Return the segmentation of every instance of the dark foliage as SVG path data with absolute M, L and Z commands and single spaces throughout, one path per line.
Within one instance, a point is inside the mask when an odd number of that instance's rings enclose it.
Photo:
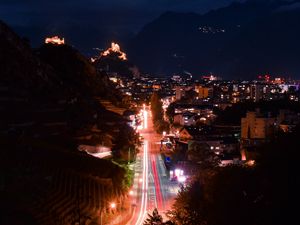
M 162 103 L 159 94 L 156 92 L 154 92 L 151 97 L 150 102 L 151 105 L 152 119 L 156 132 L 161 133 L 164 131 L 168 132 L 169 130 L 169 124 L 168 122 L 164 120 L 164 114 L 162 106 Z
M 296 187 L 296 160 L 294 156 L 296 153 L 296 147 L 299 143 L 298 138 L 300 134 L 300 130 L 298 127 L 293 133 L 284 135 L 272 143 L 267 144 L 259 149 L 259 153 L 254 167 L 245 166 L 241 167 L 235 166 L 215 169 L 208 172 L 200 171 L 200 174 L 186 187 L 182 189 L 177 198 L 172 210 L 169 214 L 171 220 L 179 224 L 234 225 L 244 224 L 248 225 L 259 224 L 269 225 L 280 224 L 289 224 L 295 216 L 290 214 L 291 210 L 290 197 L 293 193 L 293 187 Z

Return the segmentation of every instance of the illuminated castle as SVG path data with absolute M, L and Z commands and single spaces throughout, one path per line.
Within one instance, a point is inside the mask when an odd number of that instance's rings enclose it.
M 58 45 L 62 45 L 66 43 L 65 42 L 64 38 L 60 39 L 58 36 L 54 36 L 54 37 L 47 38 L 45 39 L 45 43 L 47 44 L 51 43 L 50 44 Z
M 109 48 L 100 55 L 105 56 L 106 56 L 112 53 L 112 52 L 119 53 L 119 56 L 118 57 L 122 60 L 127 60 L 126 54 L 120 50 L 120 46 L 116 43 L 112 42 L 111 44 L 111 48 Z

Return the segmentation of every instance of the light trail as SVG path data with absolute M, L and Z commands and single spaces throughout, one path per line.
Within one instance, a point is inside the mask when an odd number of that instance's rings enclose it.
M 163 200 L 161 190 L 161 186 L 159 177 L 156 167 L 156 163 L 155 156 L 152 155 L 152 168 L 154 179 L 155 186 L 156 192 L 157 206 L 158 209 L 162 207 Z
M 143 121 L 138 129 L 141 130 L 140 134 L 144 137 L 143 146 L 140 153 L 140 158 L 141 163 L 139 164 L 138 168 L 143 170 L 140 173 L 140 177 L 135 173 L 137 179 L 135 181 L 137 184 L 137 205 L 134 209 L 133 215 L 127 225 L 142 225 L 148 214 L 154 207 L 158 209 L 160 213 L 165 213 L 171 206 L 172 201 L 178 192 L 178 188 L 176 184 L 170 183 L 166 171 L 163 159 L 160 155 L 159 148 L 161 137 L 160 135 L 156 135 L 153 126 L 151 119 L 151 111 L 144 105 L 140 112 L 140 116 Z M 140 181 L 138 184 L 138 177 Z
M 143 224 L 145 216 L 146 216 L 147 212 L 147 206 L 148 182 L 148 142 L 146 139 L 144 142 L 144 146 L 143 165 L 143 176 L 142 193 L 142 197 L 141 206 L 138 218 L 136 224 L 136 225 L 140 225 Z
M 148 128 L 148 124 L 147 117 L 148 119 L 148 114 L 147 110 L 144 109 L 143 111 L 143 115 L 144 119 L 143 118 L 144 125 L 144 129 L 147 129 Z

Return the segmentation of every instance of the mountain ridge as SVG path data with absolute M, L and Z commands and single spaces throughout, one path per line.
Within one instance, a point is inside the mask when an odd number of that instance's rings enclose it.
M 268 61 L 266 67 L 247 72 L 246 70 L 244 76 L 241 71 L 235 73 L 234 68 L 242 67 L 249 68 L 254 67 L 258 62 L 254 59 L 260 54 L 253 52 L 247 57 L 251 60 L 240 62 L 240 58 L 247 58 L 245 53 L 232 55 L 232 52 L 238 53 L 238 47 L 247 48 L 249 43 L 242 44 L 245 40 L 244 34 L 247 33 L 251 36 L 248 41 L 255 40 L 257 46 L 261 47 L 266 59 L 275 56 L 267 53 L 277 46 L 272 46 L 268 49 L 262 45 L 264 43 L 257 37 L 264 36 L 268 36 L 269 31 L 270 36 L 279 47 L 283 47 L 288 41 L 286 37 L 281 43 L 279 36 L 281 29 L 286 28 L 288 35 L 299 36 L 300 29 L 294 29 L 300 19 L 297 15 L 300 10 L 297 8 L 289 10 L 282 10 L 282 7 L 292 6 L 300 1 L 266 1 L 262 3 L 258 1 L 248 1 L 244 3 L 235 3 L 223 8 L 211 11 L 205 14 L 168 12 L 163 14 L 155 20 L 145 26 L 135 37 L 129 44 L 129 50 L 128 54 L 139 67 L 148 73 L 166 75 L 170 75 L 174 73 L 180 73 L 184 70 L 189 71 L 198 76 L 210 73 L 215 73 L 226 78 L 243 77 L 246 79 L 254 78 L 258 73 L 287 74 L 293 76 L 299 75 L 300 68 L 293 64 L 292 69 L 283 70 L 287 62 L 283 61 L 279 63 L 280 69 L 274 69 L 270 66 L 272 62 Z M 296 50 L 292 50 L 287 56 L 295 61 L 297 54 Z M 271 19 L 275 17 L 281 17 L 282 23 L 278 19 L 274 24 Z M 268 24 L 264 23 L 264 29 L 261 24 L 264 21 L 268 21 Z M 299 44 L 295 41 L 293 44 L 298 48 Z M 289 18 L 294 16 L 294 21 Z M 157 48 L 157 52 L 152 50 Z M 254 29 L 255 25 L 259 28 Z M 231 54 L 232 58 L 228 59 Z M 275 60 L 279 61 L 279 57 Z

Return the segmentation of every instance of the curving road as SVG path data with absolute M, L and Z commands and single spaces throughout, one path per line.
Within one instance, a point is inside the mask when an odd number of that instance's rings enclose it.
M 141 225 L 147 217 L 147 214 L 152 212 L 154 208 L 157 208 L 160 213 L 163 217 L 165 212 L 170 209 L 172 203 L 179 189 L 178 184 L 169 181 L 168 173 L 166 169 L 162 158 L 160 154 L 160 143 L 161 135 L 156 134 L 153 127 L 151 116 L 146 108 L 144 114 L 144 126 L 140 133 L 144 138 L 143 146 L 140 152 L 137 156 L 137 160 L 135 166 L 135 177 L 134 181 L 132 202 L 135 206 L 133 216 L 127 224 L 130 225 Z

